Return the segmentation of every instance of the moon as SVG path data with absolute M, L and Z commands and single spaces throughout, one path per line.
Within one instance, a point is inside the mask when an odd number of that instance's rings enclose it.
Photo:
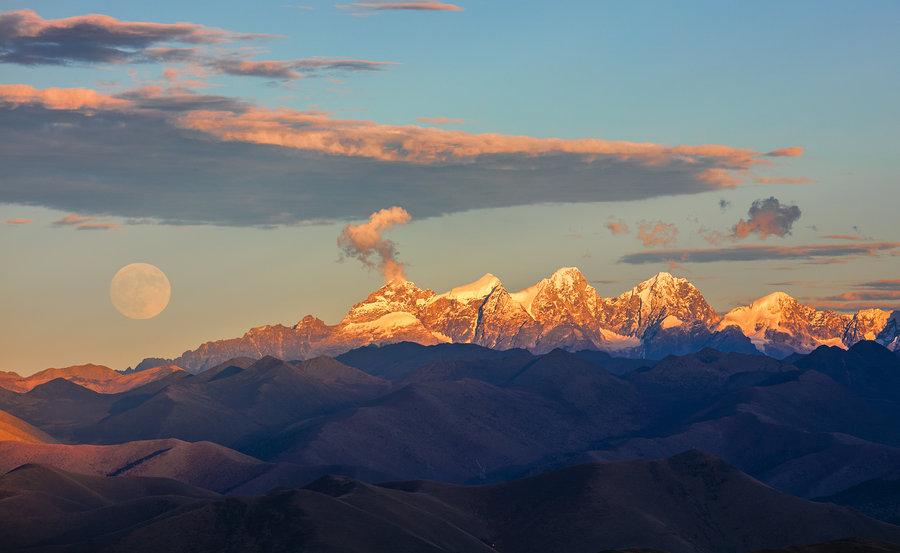
M 165 309 L 170 299 L 171 293 L 170 283 L 164 272 L 154 265 L 145 263 L 133 263 L 123 267 L 113 276 L 110 286 L 110 298 L 115 308 L 123 315 L 132 319 L 147 319 L 155 317 Z

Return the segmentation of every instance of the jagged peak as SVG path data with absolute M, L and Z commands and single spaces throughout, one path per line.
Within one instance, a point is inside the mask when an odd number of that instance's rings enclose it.
M 483 298 L 489 295 L 501 282 L 497 277 L 490 273 L 487 273 L 474 282 L 461 286 L 453 288 L 449 291 L 435 297 L 435 299 L 439 299 L 443 298 L 461 300 Z

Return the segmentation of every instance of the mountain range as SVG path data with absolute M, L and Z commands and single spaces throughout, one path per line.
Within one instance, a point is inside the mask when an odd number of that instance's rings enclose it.
M 68 551 L 205 553 L 210 552 L 279 551 L 380 553 L 384 552 L 435 553 L 472 552 L 544 553 L 550 551 L 589 553 L 612 549 L 680 553 L 738 553 L 835 539 L 831 551 L 870 553 L 899 550 L 890 544 L 900 542 L 900 527 L 876 521 L 846 507 L 811 502 L 777 492 L 708 454 L 690 451 L 662 460 L 587 464 L 500 484 L 465 487 L 429 481 L 388 482 L 374 486 L 349 477 L 325 476 L 301 488 L 273 490 L 261 496 L 228 497 L 166 478 L 88 476 L 38 464 L 27 464 L 0 476 L 0 536 L 6 552 L 51 552 Z M 778 551 L 808 551 L 791 548 Z
M 496 350 L 472 344 L 443 343 L 429 346 L 408 342 L 358 348 L 337 356 L 290 362 L 271 357 L 231 359 L 196 375 L 181 370 L 163 371 L 134 387 L 101 392 L 86 388 L 97 369 L 57 371 L 58 377 L 20 392 L 0 388 L 0 489 L 0 542 L 10 551 L 227 551 L 297 549 L 305 551 L 616 551 L 688 551 L 743 552 L 817 542 L 788 552 L 893 552 L 899 540 L 897 487 L 900 469 L 900 356 L 874 341 L 863 340 L 846 349 L 828 345 L 783 359 L 710 349 L 656 360 L 619 359 L 597 350 L 534 352 L 523 349 Z
M 709 347 L 725 352 L 760 353 L 781 358 L 793 353 L 807 353 L 822 345 L 849 347 L 861 340 L 875 340 L 892 350 L 900 349 L 900 313 L 867 308 L 851 315 L 814 309 L 779 291 L 719 316 L 690 281 L 662 272 L 614 298 L 602 298 L 577 268 L 563 268 L 530 287 L 511 294 L 495 276 L 488 274 L 474 282 L 439 294 L 402 279 L 388 283 L 351 308 L 338 324 L 331 326 L 308 314 L 294 326 L 274 325 L 253 328 L 240 338 L 211 341 L 172 360 L 146 359 L 137 369 L 171 364 L 197 373 L 234 357 L 258 358 L 267 355 L 296 361 L 322 355 L 333 356 L 367 344 L 386 344 L 406 341 L 429 345 L 443 343 L 469 343 L 500 350 L 519 348 L 542 354 L 554 349 L 606 351 L 618 357 L 659 359 L 668 355 L 690 353 Z

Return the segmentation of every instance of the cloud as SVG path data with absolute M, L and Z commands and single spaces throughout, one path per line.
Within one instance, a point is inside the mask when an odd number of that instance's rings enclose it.
M 301 77 L 305 73 L 310 73 L 322 70 L 360 71 L 379 71 L 388 66 L 398 64 L 391 62 L 378 62 L 354 59 L 326 58 L 310 58 L 285 61 L 255 61 L 235 59 L 220 59 L 212 60 L 206 64 L 219 72 L 232 75 L 253 76 L 280 79 L 292 79 Z
M 203 45 L 211 45 L 240 40 L 260 38 L 269 35 L 238 33 L 186 23 L 167 24 L 121 21 L 108 16 L 94 14 L 46 21 L 31 10 L 19 10 L 0 14 L 0 63 L 12 63 L 26 65 L 65 65 L 73 63 L 128 63 L 148 60 L 147 50 L 154 45 L 173 42 Z
M 900 300 L 900 290 L 885 290 L 881 291 L 857 292 L 848 292 L 833 296 L 829 296 L 822 299 L 832 301 L 866 301 L 889 300 Z
M 109 223 L 95 222 L 97 217 L 82 216 L 75 213 L 71 213 L 62 218 L 52 222 L 53 225 L 59 227 L 74 226 L 76 230 L 110 230 L 119 226 L 117 223 Z
M 319 71 L 376 71 L 395 64 L 354 59 L 314 58 L 279 61 L 258 61 L 245 59 L 247 50 L 228 48 L 229 43 L 275 37 L 274 35 L 239 33 L 187 23 L 170 24 L 120 21 L 105 15 L 88 15 L 47 21 L 29 9 L 0 14 L 0 63 L 12 63 L 24 65 L 68 65 L 82 63 L 100 64 L 167 63 L 189 63 L 208 68 L 217 73 L 280 79 L 293 79 Z M 180 43 L 196 46 L 175 46 Z
M 863 241 L 864 238 L 854 235 L 824 235 L 819 237 L 823 239 L 840 240 Z
M 52 222 L 53 225 L 58 226 L 70 226 L 83 224 L 87 223 L 96 219 L 95 217 L 87 217 L 81 216 L 75 213 L 72 213 L 60 219 Z
M 129 106 L 129 102 L 88 89 L 74 88 L 65 89 L 57 88 L 38 89 L 25 85 L 0 85 L 0 102 L 8 106 L 13 107 L 20 105 L 38 105 L 52 110 L 107 109 L 124 108 Z
M 82 231 L 83 230 L 111 230 L 119 226 L 117 223 L 84 223 L 76 227 L 76 230 Z
M 460 124 L 464 122 L 461 118 L 451 118 L 440 116 L 437 117 L 417 117 L 415 121 L 425 122 L 429 123 L 442 125 L 447 124 L 454 124 L 452 123 Z
M 755 234 L 763 240 L 772 235 L 782 237 L 790 234 L 792 225 L 801 215 L 800 209 L 795 205 L 781 205 L 778 199 L 772 197 L 754 201 L 748 212 L 749 219 L 745 222 L 742 218 L 732 229 L 732 238 L 745 238 L 751 234 Z
M 674 242 L 679 231 L 674 224 L 670 224 L 659 221 L 655 223 L 644 221 L 638 223 L 638 231 L 637 238 L 642 241 L 643 245 L 647 247 L 655 247 L 669 244 Z
M 744 170 L 764 161 L 752 150 L 719 146 L 673 146 L 588 139 L 573 140 L 473 133 L 412 125 L 384 125 L 372 121 L 340 119 L 323 112 L 260 108 L 240 98 L 198 93 L 179 87 L 144 87 L 111 95 L 84 89 L 37 89 L 23 85 L 0 85 L 0 164 L 4 169 L 0 195 L 9 203 L 44 206 L 67 212 L 111 215 L 124 218 L 152 218 L 162 224 L 285 225 L 324 220 L 349 221 L 371 213 L 372 205 L 401 205 L 422 218 L 475 209 L 551 203 L 608 202 L 707 192 L 730 184 L 707 179 L 710 169 Z
M 20 218 L 18 219 L 14 219 L 5 221 L 5 224 L 27 224 L 32 223 L 35 221 L 31 219 L 24 219 Z
M 900 291 L 900 279 L 887 279 L 883 280 L 878 280 L 865 282 L 857 284 L 856 287 L 880 290 Z
M 701 227 L 698 231 L 702 238 L 711 244 L 715 245 L 719 245 L 728 237 L 721 232 Z
M 621 219 L 616 220 L 612 220 L 608 221 L 605 225 L 611 232 L 613 235 L 624 234 L 629 234 L 630 230 L 626 223 Z
M 720 209 L 724 211 L 732 205 L 732 202 L 729 201 L 725 199 L 720 199 L 719 201 L 719 205 Z
M 619 262 L 631 264 L 641 264 L 667 262 L 671 260 L 696 263 L 746 261 L 757 261 L 790 259 L 819 260 L 826 261 L 848 256 L 877 256 L 885 253 L 891 254 L 900 248 L 900 242 L 874 242 L 861 244 L 781 246 L 747 245 L 716 249 L 687 249 L 630 253 L 620 258 Z
M 803 156 L 804 148 L 800 147 L 791 147 L 787 148 L 777 149 L 764 154 L 768 157 L 798 157 Z
M 356 2 L 345 5 L 338 5 L 339 8 L 347 10 L 368 11 L 397 10 L 430 11 L 462 11 L 462 8 L 453 4 L 439 2 L 437 1 L 426 0 L 417 2 L 396 2 L 386 1 Z
M 392 282 L 398 280 L 405 280 L 403 268 L 403 264 L 396 260 L 397 252 L 394 242 L 388 239 L 382 238 L 381 234 L 397 225 L 404 225 L 412 218 L 406 210 L 397 206 L 371 213 L 368 223 L 345 225 L 337 242 L 343 254 L 357 259 L 370 268 L 378 268 L 382 273 L 386 282 Z M 372 257 L 378 258 L 373 261 Z

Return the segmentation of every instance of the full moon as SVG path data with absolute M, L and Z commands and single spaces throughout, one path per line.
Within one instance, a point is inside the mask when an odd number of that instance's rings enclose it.
M 170 283 L 163 271 L 153 265 L 145 263 L 132 263 L 121 268 L 113 277 L 110 286 L 110 297 L 113 304 L 120 313 L 132 319 L 147 319 L 155 317 L 165 309 L 169 301 L 171 294 Z

